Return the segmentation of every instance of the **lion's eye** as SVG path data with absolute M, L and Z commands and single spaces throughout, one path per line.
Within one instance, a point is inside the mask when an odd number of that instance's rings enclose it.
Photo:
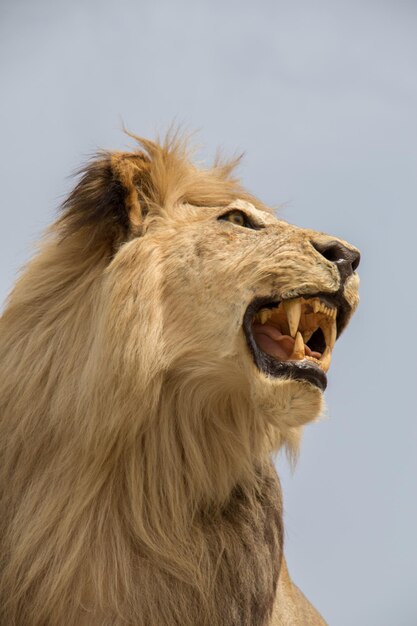
M 218 219 L 224 221 L 228 221 L 235 225 L 248 228 L 252 228 L 252 229 L 256 228 L 255 226 L 244 212 L 239 210 L 232 210 L 225 214 L 218 217 Z

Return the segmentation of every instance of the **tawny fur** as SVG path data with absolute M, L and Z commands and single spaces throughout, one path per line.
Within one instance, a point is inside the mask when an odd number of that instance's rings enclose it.
M 279 222 L 265 205 L 243 190 L 232 174 L 234 164 L 218 164 L 204 171 L 189 162 L 185 142 L 174 138 L 161 144 L 140 140 L 141 150 L 130 153 L 101 153 L 83 172 L 80 181 L 15 286 L 0 322 L 0 626 L 256 626 L 324 623 L 290 581 L 283 558 L 283 536 L 280 486 L 269 456 L 285 444 L 295 454 L 303 425 L 320 415 L 322 392 L 308 383 L 267 378 L 253 364 L 242 330 L 242 316 L 254 296 L 274 294 L 279 297 L 336 290 L 341 285 L 338 270 L 309 244 L 312 238 L 323 241 L 327 236 Z M 216 219 L 229 207 L 241 207 L 266 227 L 255 232 Z M 353 309 L 358 301 L 356 276 L 345 285 L 345 296 Z

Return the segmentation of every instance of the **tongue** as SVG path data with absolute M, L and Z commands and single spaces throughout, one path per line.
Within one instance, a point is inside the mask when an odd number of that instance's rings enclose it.
M 255 340 L 259 348 L 264 352 L 280 360 L 284 361 L 289 360 L 293 351 L 295 340 L 290 336 L 282 334 L 278 328 L 270 324 L 263 324 L 256 322 L 253 325 L 252 329 Z M 319 359 L 321 358 L 321 353 L 313 351 L 305 344 L 305 355 Z

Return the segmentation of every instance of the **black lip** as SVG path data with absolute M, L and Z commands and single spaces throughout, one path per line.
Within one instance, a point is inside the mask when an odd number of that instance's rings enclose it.
M 259 297 L 253 300 L 249 305 L 245 313 L 243 321 L 243 327 L 247 343 L 256 366 L 265 374 L 275 378 L 288 378 L 308 382 L 316 386 L 323 392 L 327 386 L 327 377 L 324 371 L 316 364 L 307 360 L 298 362 L 294 361 L 279 361 L 260 350 L 254 339 L 252 331 L 252 321 L 254 316 L 263 307 L 274 307 L 281 303 L 279 299 Z M 337 335 L 338 337 L 346 325 L 350 312 L 350 308 L 340 291 L 332 294 L 327 293 L 303 294 L 300 297 L 312 298 L 317 297 L 326 304 L 330 306 L 336 306 L 338 310 L 336 322 L 337 326 Z

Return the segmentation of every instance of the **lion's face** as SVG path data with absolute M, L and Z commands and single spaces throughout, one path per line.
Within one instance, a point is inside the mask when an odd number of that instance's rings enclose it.
M 320 411 L 334 344 L 358 304 L 358 251 L 346 242 L 319 232 L 298 228 L 278 219 L 260 201 L 247 193 L 231 175 L 233 164 L 202 170 L 192 165 L 180 145 L 160 145 L 140 139 L 147 153 L 114 153 L 92 163 L 70 197 L 62 223 L 65 231 L 86 239 L 88 247 L 93 239 L 110 259 L 99 311 L 108 326 L 103 336 L 94 338 L 104 352 L 114 345 L 110 355 L 100 361 L 109 365 L 109 380 L 116 369 L 123 371 L 124 395 L 136 393 L 139 380 L 144 395 L 156 378 L 162 392 L 155 391 L 155 398 L 171 393 L 176 401 L 183 394 L 180 412 L 192 407 L 195 413 L 209 407 L 212 414 L 220 415 L 232 401 L 241 424 L 250 421 L 250 415 L 265 418 L 257 420 L 289 440 L 288 430 L 316 418 Z M 133 375 L 128 389 L 127 370 Z M 103 381 L 103 365 L 99 375 Z
M 257 401 L 268 405 L 278 398 L 284 387 L 299 398 L 304 395 L 309 398 L 310 408 L 306 421 L 317 415 L 321 405 L 320 397 L 327 384 L 326 377 L 336 339 L 345 327 L 358 303 L 358 277 L 355 271 L 359 262 L 359 252 L 351 245 L 334 237 L 293 226 L 246 202 L 238 200 L 225 207 L 202 208 L 189 205 L 178 206 L 174 216 L 156 220 L 150 225 L 145 237 L 155 238 L 159 245 L 164 276 L 164 309 L 167 352 L 175 356 L 175 368 L 180 367 L 191 358 L 197 367 L 199 359 L 203 372 L 209 367 L 210 376 L 215 376 L 216 368 L 220 379 L 229 378 L 236 383 L 240 372 L 242 388 L 256 390 Z

